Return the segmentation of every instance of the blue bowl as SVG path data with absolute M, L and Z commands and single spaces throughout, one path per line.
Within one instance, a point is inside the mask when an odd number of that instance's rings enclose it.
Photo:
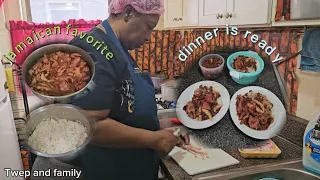
M 264 68 L 264 61 L 256 52 L 250 51 L 240 51 L 230 55 L 227 60 L 227 68 L 229 69 L 229 73 L 233 80 L 237 83 L 241 85 L 248 85 L 253 83 L 256 81 L 263 70 Z M 254 58 L 257 62 L 257 69 L 255 72 L 249 73 L 245 73 L 239 72 L 232 68 L 231 64 L 233 63 L 235 58 L 236 58 L 241 55 Z

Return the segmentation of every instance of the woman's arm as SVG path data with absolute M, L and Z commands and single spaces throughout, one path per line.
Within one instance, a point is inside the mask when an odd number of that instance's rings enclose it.
M 109 115 L 110 110 L 106 110 L 104 111 L 84 111 L 87 115 L 94 119 L 96 119 L 95 124 L 96 126 L 93 138 L 90 143 L 94 145 L 102 147 L 121 148 L 145 148 L 154 150 L 158 152 L 160 156 L 164 157 L 171 151 L 178 142 L 180 138 L 174 135 L 175 128 L 161 130 L 157 131 L 152 131 L 131 127 L 118 122 L 110 118 L 104 118 Z
M 100 146 L 104 147 L 121 148 L 146 148 L 154 150 L 162 157 L 165 157 L 177 144 L 180 139 L 174 135 L 174 129 L 165 129 L 157 131 L 152 131 L 136 128 L 131 127 L 123 124 L 111 119 L 105 119 L 97 122 L 97 128 L 95 134 L 91 143 Z
M 86 109 L 85 114 L 96 120 L 95 125 L 96 126 L 93 138 L 90 143 L 98 146 L 118 148 L 153 148 L 157 142 L 157 138 L 155 132 L 147 130 L 131 127 L 118 122 L 110 118 L 106 118 L 109 114 L 110 110 L 94 111 L 87 111 Z
M 153 149 L 157 141 L 155 134 L 155 132 L 147 130 L 131 127 L 118 122 L 112 119 L 108 118 L 107 119 L 96 122 L 96 130 L 93 138 L 91 143 L 98 146 L 118 148 L 149 148 Z

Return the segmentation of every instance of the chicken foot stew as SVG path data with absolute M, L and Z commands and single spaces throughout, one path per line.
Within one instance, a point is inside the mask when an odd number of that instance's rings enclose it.
M 183 109 L 187 114 L 190 118 L 200 121 L 211 119 L 219 112 L 222 106 L 223 105 L 218 103 L 218 98 L 221 96 L 219 92 L 215 91 L 211 85 L 210 87 L 201 85 L 194 92 L 192 99 L 192 100 L 187 103 L 183 108 Z
M 241 55 L 236 58 L 235 58 L 233 63 L 231 64 L 232 68 L 239 72 L 246 73 L 251 73 L 256 71 L 257 69 L 257 64 L 256 59 L 252 58 L 253 57 L 248 57 Z
M 51 96 L 62 96 L 66 95 L 71 94 L 80 90 L 85 87 L 90 79 L 90 69 L 86 62 L 82 59 L 80 54 L 76 53 L 69 53 L 57 52 L 48 55 L 44 55 L 28 72 L 31 78 L 30 79 L 29 85 L 32 89 L 41 94 Z
M 273 104 L 268 100 L 266 96 L 259 93 L 255 93 L 250 90 L 249 92 L 244 95 L 238 95 L 236 99 L 236 108 L 237 114 L 241 123 L 241 124 L 245 124 L 247 126 L 252 129 L 259 130 L 265 130 L 269 128 L 270 124 L 272 124 L 274 120 L 274 116 L 273 118 L 272 113 Z

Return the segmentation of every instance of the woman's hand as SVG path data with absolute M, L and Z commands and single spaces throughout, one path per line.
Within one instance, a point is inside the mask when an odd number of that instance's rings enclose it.
M 173 134 L 175 130 L 176 129 L 171 128 L 169 129 L 165 129 L 157 131 L 154 132 L 155 144 L 154 142 L 153 149 L 158 152 L 161 157 L 164 157 L 168 155 L 172 149 L 176 146 L 180 139 L 180 138 L 176 136 Z
M 181 138 L 180 136 L 180 139 L 177 145 L 177 146 L 182 147 L 184 146 L 182 145 L 189 145 L 190 143 L 190 139 L 189 134 L 185 134 L 184 136 L 183 134 Z
M 185 135 L 181 135 L 179 136 L 179 140 L 176 145 L 180 147 L 182 147 L 184 145 L 189 145 L 190 143 L 190 138 L 189 134 L 183 134 Z M 172 128 L 167 128 L 165 129 L 174 131 L 178 129 L 177 127 L 170 127 Z

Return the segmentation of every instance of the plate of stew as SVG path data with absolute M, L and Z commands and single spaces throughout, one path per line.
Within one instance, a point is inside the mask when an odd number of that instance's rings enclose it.
M 268 90 L 264 88 L 256 86 L 249 86 L 239 90 L 235 93 L 231 99 L 230 104 L 230 114 L 232 119 L 234 123 L 240 131 L 253 138 L 263 140 L 272 138 L 276 136 L 282 129 L 286 121 L 286 111 L 283 104 L 280 100 L 275 94 Z
M 229 93 L 225 87 L 219 83 L 214 81 L 201 81 L 193 84 L 183 91 L 179 97 L 177 103 L 176 113 L 182 124 L 189 128 L 194 129 L 203 129 L 212 126 L 220 121 L 224 117 L 228 110 L 230 101 L 230 97 Z

